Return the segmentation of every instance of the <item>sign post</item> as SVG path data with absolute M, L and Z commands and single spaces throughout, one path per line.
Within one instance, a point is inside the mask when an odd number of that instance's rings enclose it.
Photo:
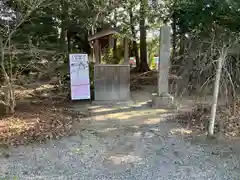
M 86 100 L 91 98 L 90 93 L 90 85 L 89 70 L 88 55 L 86 54 L 69 54 L 70 75 L 71 95 L 71 100 Z

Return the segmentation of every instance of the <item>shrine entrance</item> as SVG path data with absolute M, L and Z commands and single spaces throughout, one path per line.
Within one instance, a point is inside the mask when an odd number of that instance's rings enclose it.
M 129 53 L 129 40 L 134 40 L 122 34 L 115 29 L 107 29 L 109 30 L 104 30 L 93 35 L 88 38 L 92 48 L 92 57 L 95 62 L 94 69 L 94 91 L 95 101 L 126 101 L 130 100 L 130 76 Z M 107 63 L 103 64 L 101 60 L 102 60 L 102 53 L 104 48 L 109 50 L 113 49 L 114 44 L 114 40 L 120 37 L 123 39 L 124 49 L 124 59 L 122 63 L 118 64 L 109 64 Z

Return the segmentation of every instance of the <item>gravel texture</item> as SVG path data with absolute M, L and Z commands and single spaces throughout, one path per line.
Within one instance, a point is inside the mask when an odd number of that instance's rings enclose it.
M 45 144 L 38 145 L 24 146 L 8 150 L 9 158 L 0 156 L 0 178 L 10 179 L 33 180 L 135 180 L 233 180 L 240 179 L 240 159 L 238 153 L 234 151 L 234 147 L 223 144 L 194 139 L 181 133 L 175 133 L 181 130 L 175 123 L 163 121 L 159 114 L 155 113 L 151 118 L 159 118 L 158 122 L 152 123 L 140 120 L 146 117 L 140 116 L 131 119 L 131 122 L 123 123 L 115 116 L 107 117 L 105 114 L 104 117 L 97 116 L 93 122 L 88 126 L 78 135 L 58 140 L 50 141 Z M 139 115 L 139 112 L 131 111 L 132 115 Z M 120 119 L 124 119 L 122 115 Z M 130 115 L 128 112 L 128 119 Z

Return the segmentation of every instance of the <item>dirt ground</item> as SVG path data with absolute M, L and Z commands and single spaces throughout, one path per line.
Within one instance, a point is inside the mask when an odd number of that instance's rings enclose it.
M 140 180 L 164 180 L 168 179 L 175 180 L 200 180 L 205 179 L 228 180 L 239 179 L 240 175 L 240 163 L 239 144 L 235 142 L 228 142 L 214 139 L 210 140 L 196 134 L 189 129 L 186 129 L 175 121 L 176 110 L 156 109 L 152 109 L 147 102 L 151 99 L 151 91 L 147 88 L 149 90 L 132 93 L 132 102 L 127 102 L 122 104 L 92 105 L 86 102 L 69 104 L 69 108 L 75 112 L 80 112 L 86 115 L 85 117 L 76 117 L 73 126 L 76 131 L 75 135 L 57 140 L 50 140 L 42 144 L 37 143 L 25 146 L 20 146 L 2 151 L 0 158 L 0 178 L 31 180 L 61 180 L 69 179 L 74 180 Z M 191 107 L 192 100 L 185 100 L 183 104 L 182 109 Z

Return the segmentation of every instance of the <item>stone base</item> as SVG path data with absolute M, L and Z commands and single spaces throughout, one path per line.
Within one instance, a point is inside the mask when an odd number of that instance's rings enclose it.
M 92 101 L 91 105 L 95 105 L 96 106 L 100 105 L 111 106 L 127 106 L 132 105 L 135 103 L 131 100 L 121 101 L 101 101 L 95 100 L 93 101 Z
M 153 94 L 152 99 L 152 107 L 155 108 L 175 108 L 174 100 L 173 96 L 172 96 L 169 94 L 163 94 L 161 95 Z

